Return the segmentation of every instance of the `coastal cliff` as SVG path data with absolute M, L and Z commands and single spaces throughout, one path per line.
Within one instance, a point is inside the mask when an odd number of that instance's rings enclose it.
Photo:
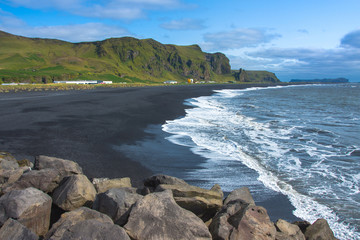
M 283 240 L 287 239 L 302 240 L 308 239 L 327 240 L 336 239 L 326 220 L 320 218 L 312 224 L 305 221 L 290 223 L 281 219 L 273 223 L 270 219 L 265 208 L 256 206 L 248 188 L 244 187 L 233 191 L 225 198 L 220 186 L 216 184 L 209 190 L 190 185 L 181 179 L 164 175 L 155 175 L 144 180 L 142 188 L 133 188 L 129 178 L 121 178 L 111 179 L 97 178 L 90 181 L 83 173 L 81 168 L 77 163 L 63 159 L 45 156 L 36 156 L 34 165 L 29 160 L 18 161 L 9 153 L 0 151 L 0 239 L 73 239 L 124 239 L 128 240 L 157 239 L 274 239 Z
M 251 82 L 255 83 L 259 82 L 278 83 L 281 81 L 278 79 L 274 73 L 266 71 L 257 71 L 245 70 L 241 68 L 237 71 L 235 70 L 232 71 L 235 81 L 240 82 Z
M 235 80 L 231 69 L 228 58 L 223 53 L 204 53 L 198 45 L 180 46 L 160 43 L 152 39 L 138 39 L 130 37 L 112 38 L 101 41 L 73 43 L 52 39 L 29 38 L 14 35 L 0 31 L 0 81 L 5 82 L 50 83 L 56 80 L 69 80 L 84 79 L 109 80 L 115 82 L 140 83 L 161 83 L 168 79 L 186 83 L 188 78 L 203 82 L 213 81 L 218 82 L 227 82 Z M 249 71 L 249 78 L 244 79 L 244 82 L 273 82 L 278 79 L 265 76 L 259 70 L 253 74 Z

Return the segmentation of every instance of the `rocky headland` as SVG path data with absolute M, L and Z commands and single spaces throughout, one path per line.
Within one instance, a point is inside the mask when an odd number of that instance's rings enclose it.
M 0 239 L 137 239 L 259 239 L 298 240 L 308 239 L 315 240 L 336 239 L 326 220 L 320 219 L 311 224 L 305 221 L 290 223 L 279 218 L 274 224 L 270 219 L 265 208 L 256 206 L 248 188 L 244 187 L 233 191 L 224 199 L 224 195 L 219 185 L 215 185 L 209 190 L 190 185 L 181 179 L 164 175 L 155 175 L 144 180 L 142 187 L 136 189 L 132 186 L 130 178 L 118 178 L 114 179 L 100 178 L 89 179 L 84 175 L 81 167 L 75 162 L 59 158 L 44 156 L 36 156 L 34 163 L 27 160 L 18 161 L 9 153 L 0 151 Z

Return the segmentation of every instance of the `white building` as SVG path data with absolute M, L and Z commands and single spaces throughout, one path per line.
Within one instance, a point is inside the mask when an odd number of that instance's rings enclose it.
M 165 81 L 164 84 L 177 84 L 177 81 L 176 81 L 168 80 L 170 81 Z
M 114 82 L 110 81 L 101 81 L 100 85 L 101 84 L 112 84 Z
M 2 83 L 1 85 L 7 86 L 14 85 L 20 85 L 17 83 Z
M 65 84 L 112 84 L 112 81 L 106 81 L 90 80 L 78 80 L 74 81 L 54 81 L 54 83 Z

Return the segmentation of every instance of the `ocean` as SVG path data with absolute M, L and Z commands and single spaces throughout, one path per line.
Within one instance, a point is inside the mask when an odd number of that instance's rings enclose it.
M 344 84 L 304 85 L 261 88 L 252 88 L 241 90 L 220 90 L 211 95 L 186 100 L 185 104 L 189 106 L 184 117 L 168 121 L 161 128 L 167 134 L 165 139 L 175 145 L 188 148 L 203 159 L 197 168 L 182 170 L 187 173 L 182 177 L 191 180 L 195 179 L 200 187 L 209 188 L 217 182 L 225 192 L 244 186 L 249 188 L 255 200 L 260 202 L 280 193 L 288 198 L 293 208 L 293 214 L 298 218 L 312 222 L 319 218 L 325 218 L 339 239 L 360 239 L 360 90 L 360 84 Z

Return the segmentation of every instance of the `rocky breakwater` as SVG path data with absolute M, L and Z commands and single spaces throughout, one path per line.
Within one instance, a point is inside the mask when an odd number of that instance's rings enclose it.
M 147 240 L 155 239 L 256 239 L 301 240 L 308 239 L 315 240 L 336 239 L 326 220 L 320 219 L 311 224 L 306 221 L 291 223 L 281 219 L 272 223 L 265 208 L 256 205 L 249 191 L 246 187 L 234 190 L 224 199 L 220 186 L 216 185 L 209 190 L 190 185 L 181 179 L 164 175 L 156 175 L 144 180 L 143 188 L 133 188 L 129 178 L 109 179 L 103 178 L 90 180 L 84 175 L 80 166 L 74 162 L 58 158 L 43 156 L 36 157 L 34 166 L 30 161 L 17 161 L 11 154 L 0 151 L 0 239 L 122 239 Z

